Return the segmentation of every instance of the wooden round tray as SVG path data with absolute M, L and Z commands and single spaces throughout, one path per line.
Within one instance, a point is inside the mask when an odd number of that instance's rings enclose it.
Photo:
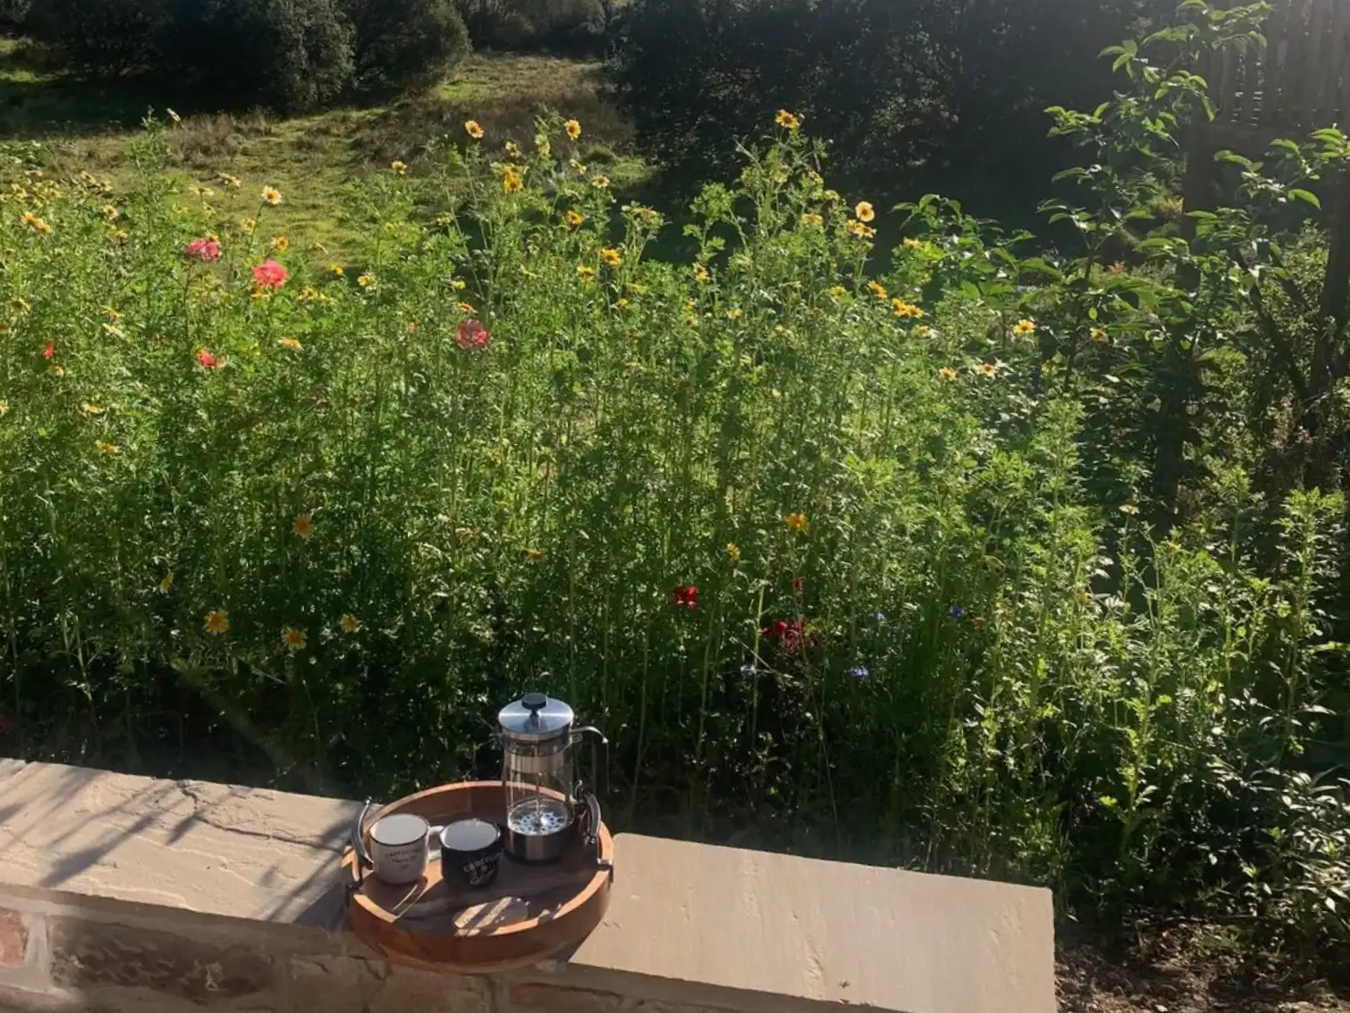
M 342 857 L 343 879 L 349 890 L 348 917 L 350 928 L 363 941 L 391 961 L 430 970 L 484 973 L 528 965 L 579 943 L 599 924 L 608 905 L 613 855 L 612 837 L 601 823 L 598 847 L 586 844 L 579 833 L 559 861 L 543 865 L 523 865 L 503 856 L 495 882 L 484 888 L 455 887 L 442 880 L 438 842 L 433 842 L 427 873 L 420 883 L 398 887 L 379 880 L 368 868 L 363 870 L 354 849 L 349 847 Z M 505 815 L 501 782 L 464 782 L 426 790 L 385 806 L 366 820 L 364 845 L 369 849 L 368 828 L 380 817 L 400 812 L 418 814 L 436 826 L 472 816 L 502 825 Z

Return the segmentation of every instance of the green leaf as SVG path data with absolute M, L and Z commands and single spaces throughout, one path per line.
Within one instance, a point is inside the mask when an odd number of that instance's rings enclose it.
M 1287 192 L 1289 196 L 1305 202 L 1320 210 L 1322 206 L 1318 197 L 1313 193 L 1304 189 L 1292 189 Z

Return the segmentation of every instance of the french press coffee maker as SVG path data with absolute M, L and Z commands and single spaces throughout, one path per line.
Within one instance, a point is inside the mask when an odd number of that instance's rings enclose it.
M 574 728 L 574 712 L 568 704 L 540 693 L 531 693 L 503 708 L 498 714 L 500 742 L 503 750 L 503 786 L 506 816 L 504 845 L 507 856 L 524 863 L 542 863 L 559 859 L 574 835 L 581 831 L 589 839 L 599 835 L 600 820 L 599 797 L 607 791 L 608 765 L 608 741 L 598 729 L 592 727 Z M 590 750 L 591 786 L 576 778 L 573 746 L 588 742 Z

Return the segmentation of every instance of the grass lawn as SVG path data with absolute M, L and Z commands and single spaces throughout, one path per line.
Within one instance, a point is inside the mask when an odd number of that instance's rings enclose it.
M 583 123 L 583 159 L 613 178 L 617 187 L 631 187 L 645 180 L 648 170 L 632 153 L 631 128 L 603 95 L 600 64 L 537 55 L 479 54 L 469 58 L 435 89 L 380 105 L 338 108 L 312 115 L 287 118 L 261 113 L 185 113 L 173 136 L 172 171 L 184 186 L 193 182 L 216 188 L 213 204 L 242 218 L 254 214 L 262 185 L 280 188 L 285 203 L 268 214 L 268 230 L 289 234 L 296 246 L 324 259 L 357 259 L 362 250 L 362 236 L 343 222 L 343 186 L 356 176 L 385 169 L 395 158 L 407 162 L 414 177 L 429 140 L 446 137 L 460 143 L 466 118 L 477 119 L 488 133 L 485 142 L 497 148 L 509 139 L 526 146 L 532 141 L 534 115 L 551 108 Z M 120 188 L 135 171 L 123 157 L 152 103 L 150 98 L 57 78 L 34 69 L 22 41 L 0 38 L 0 149 L 65 176 L 84 170 L 108 177 Z M 225 192 L 218 184 L 222 173 L 242 178 L 242 187 Z

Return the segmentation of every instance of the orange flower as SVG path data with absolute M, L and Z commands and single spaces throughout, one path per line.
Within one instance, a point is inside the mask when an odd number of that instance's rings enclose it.
M 207 612 L 204 621 L 204 627 L 207 632 L 214 635 L 223 635 L 229 630 L 229 621 L 227 612 L 222 609 Z
M 886 288 L 876 281 L 874 280 L 868 282 L 867 286 L 870 292 L 879 299 L 885 300 L 888 296 Z
M 481 139 L 484 135 L 483 129 L 477 121 L 471 119 L 465 122 L 465 129 L 469 136 L 476 140 Z
M 571 140 L 575 141 L 581 136 L 581 126 L 577 120 L 570 119 L 565 123 L 564 128 L 568 136 Z
M 303 631 L 290 627 L 284 627 L 282 631 L 281 637 L 283 644 L 288 650 L 293 651 L 302 649 L 306 646 L 307 638 Z
M 808 521 L 805 513 L 791 513 L 784 516 L 784 521 L 787 527 L 791 530 L 800 532 L 806 530 L 808 526 Z
M 293 525 L 293 531 L 299 537 L 307 540 L 314 534 L 314 525 L 311 514 L 307 513 L 300 513 L 294 518 Z
M 303 351 L 303 344 L 297 339 L 293 337 L 284 337 L 278 341 L 282 347 L 292 351 Z
M 955 382 L 958 378 L 958 371 L 950 367 L 943 367 L 938 374 L 941 379 L 948 382 Z

